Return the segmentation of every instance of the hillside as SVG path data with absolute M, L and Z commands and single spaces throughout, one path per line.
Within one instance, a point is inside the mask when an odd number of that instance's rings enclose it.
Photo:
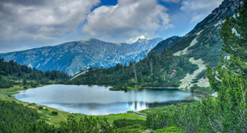
M 132 44 L 120 43 L 116 43 L 106 42 L 92 38 L 91 39 L 80 41 L 69 42 L 55 46 L 45 47 L 15 52 L 0 54 L 0 58 L 4 58 L 7 61 L 13 60 L 20 64 L 27 65 L 30 67 L 34 67 L 37 69 L 45 71 L 50 70 L 58 70 L 66 72 L 70 75 L 73 75 L 81 70 L 84 70 L 90 67 L 95 67 L 95 66 L 107 68 L 113 66 L 114 66 L 118 63 L 124 64 L 130 61 L 139 61 L 139 59 L 143 59 L 153 47 L 163 39 L 157 38 L 151 40 L 141 39 L 137 40 L 136 42 Z
M 226 53 L 221 50 L 221 47 L 223 43 L 219 35 L 219 28 L 221 27 L 221 23 L 227 15 L 232 16 L 234 13 L 234 11 L 242 0 L 225 0 L 219 7 L 212 11 L 204 20 L 199 23 L 185 36 L 171 47 L 163 49 L 159 44 L 167 44 L 166 39 L 156 46 L 161 49 L 155 48 L 152 50 L 153 52 L 149 53 L 148 57 L 140 61 L 139 63 L 131 62 L 129 66 L 124 66 L 120 64 L 114 67 L 107 69 L 92 68 L 86 73 L 78 77 L 71 81 L 71 83 L 94 84 L 101 84 L 114 85 L 121 89 L 124 86 L 129 86 L 128 90 L 132 87 L 175 87 L 184 88 L 197 89 L 208 92 L 212 92 L 210 89 L 208 81 L 206 77 L 206 67 L 209 66 L 214 67 L 218 65 L 219 61 L 219 53 L 226 57 Z M 163 52 L 157 52 L 156 53 L 157 49 Z
M 7 88 L 12 87 L 15 85 L 22 85 L 26 88 L 39 86 L 40 85 L 49 84 L 52 82 L 57 82 L 62 83 L 67 81 L 70 77 L 68 74 L 63 72 L 54 70 L 52 71 L 45 71 L 38 70 L 34 68 L 32 70 L 32 68 L 25 65 L 22 65 L 18 64 L 12 60 L 8 62 L 4 61 L 3 57 L 1 60 L 0 58 L 0 89 L 3 88 Z
M 162 54 L 160 53 L 164 50 L 162 49 L 168 48 L 172 46 L 182 39 L 183 38 L 178 36 L 175 36 L 168 38 L 162 41 L 155 46 L 149 53 L 155 52 L 157 54 Z

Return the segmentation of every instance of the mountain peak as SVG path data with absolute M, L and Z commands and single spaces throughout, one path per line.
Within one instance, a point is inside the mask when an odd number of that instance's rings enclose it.
M 101 41 L 102 43 L 102 41 L 95 38 L 90 38 L 86 40 L 82 40 L 76 41 L 81 43 L 82 43 L 82 44 L 86 42 L 99 41 Z
M 144 38 L 140 38 L 136 41 L 140 43 L 143 42 L 148 41 L 148 40 Z
M 90 38 L 86 40 L 84 41 L 100 41 L 98 39 L 94 38 Z

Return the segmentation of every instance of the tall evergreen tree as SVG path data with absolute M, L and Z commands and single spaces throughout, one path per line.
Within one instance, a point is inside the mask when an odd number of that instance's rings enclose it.
M 218 92 L 218 99 L 215 108 L 210 108 L 209 111 L 215 110 L 213 117 L 207 119 L 212 123 L 216 123 L 211 126 L 214 131 L 229 132 L 247 132 L 247 103 L 246 105 L 247 97 L 247 36 L 247 0 L 236 11 L 234 17 L 226 17 L 226 21 L 222 25 L 222 27 L 220 31 L 220 35 L 224 43 L 222 49 L 230 55 L 224 58 L 221 54 L 221 60 L 222 64 L 220 64 L 214 69 L 208 67 L 207 73 L 210 83 L 211 87 Z
M 222 79 L 226 74 L 224 70 L 223 72 L 223 68 L 225 68 L 229 71 L 231 71 L 235 73 L 236 74 L 240 74 L 244 77 L 242 78 L 247 78 L 247 63 L 246 65 L 247 59 L 247 2 L 245 2 L 236 10 L 235 15 L 234 17 L 226 17 L 226 21 L 222 24 L 222 28 L 220 30 L 220 36 L 224 43 L 222 46 L 222 50 L 223 50 L 230 55 L 227 57 L 223 57 L 221 54 L 221 61 L 223 65 L 219 64 L 217 68 L 213 69 L 209 67 L 207 71 L 207 75 L 209 79 L 211 87 L 215 90 L 218 91 L 220 90 Z

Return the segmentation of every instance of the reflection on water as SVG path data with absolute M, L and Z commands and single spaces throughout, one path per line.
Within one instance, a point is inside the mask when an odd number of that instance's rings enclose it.
M 33 89 L 29 89 L 24 91 L 20 91 L 20 93 L 13 96 L 19 100 L 32 103 L 36 103 L 41 105 L 45 105 L 65 111 L 73 113 L 80 113 L 90 115 L 104 115 L 111 114 L 122 113 L 126 112 L 130 110 L 137 111 L 145 109 L 173 104 L 175 104 L 180 101 L 187 102 L 195 101 L 196 95 L 190 92 L 186 92 L 178 90 L 168 90 L 158 89 L 150 90 L 152 89 L 135 90 L 126 92 L 120 91 L 109 91 L 110 87 L 102 86 L 91 86 L 83 85 L 79 86 L 73 85 L 51 85 L 49 86 L 41 87 Z

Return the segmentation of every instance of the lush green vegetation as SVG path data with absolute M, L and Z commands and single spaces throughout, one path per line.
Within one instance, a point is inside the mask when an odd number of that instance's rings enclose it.
M 212 26 L 205 28 L 198 37 L 197 40 L 198 42 L 187 50 L 192 51 L 187 55 L 190 59 L 190 57 L 194 57 L 194 59 L 202 59 L 206 65 L 207 64 L 209 65 L 207 66 L 216 67 L 220 60 L 219 53 L 223 54 L 225 57 L 226 53 L 221 50 L 221 47 L 223 43 L 220 37 L 219 33 L 218 28 L 213 25 Z M 204 73 L 206 73 L 205 71 Z
M 38 121 L 39 117 L 40 117 L 36 109 L 28 108 L 22 105 L 23 104 L 18 104 L 14 102 L 9 102 L 0 100 L 0 117 L 1 121 L 0 128 L 0 132 L 7 132 L 5 133 L 12 132 L 55 132 L 58 130 L 53 126 L 51 126 L 43 121 Z
M 246 127 L 247 123 L 246 121 L 247 117 L 246 113 L 247 109 L 247 103 L 246 105 L 247 95 L 246 93 L 247 89 L 247 63 L 246 65 L 247 57 L 247 51 L 246 47 L 247 41 L 247 31 L 246 33 L 247 25 L 247 1 L 239 8 L 234 17 L 227 17 L 225 22 L 224 22 L 220 31 L 220 35 L 224 43 L 223 50 L 230 55 L 230 59 L 225 59 L 221 56 L 224 67 L 220 64 L 214 69 L 208 67 L 207 73 L 208 79 L 209 77 L 211 87 L 218 92 L 218 97 L 215 99 L 209 96 L 202 100 L 202 103 L 179 104 L 170 110 L 149 114 L 147 118 L 147 123 L 148 127 L 155 129 L 169 127 L 175 125 L 180 127 L 188 132 L 247 132 L 247 128 Z M 231 31 L 235 27 L 237 34 Z
M 138 124 L 145 127 L 146 125 L 146 121 L 144 120 L 137 120 L 133 119 L 135 120 L 131 119 L 129 119 L 123 118 L 125 119 L 120 119 L 114 120 L 113 124 L 118 128 L 126 127 L 127 126 L 131 126 L 137 124 Z
M 65 122 L 61 122 L 61 132 L 77 132 L 94 133 L 112 133 L 116 132 L 116 128 L 108 123 L 106 119 L 103 120 L 105 121 L 101 121 L 97 118 L 95 119 L 91 117 L 87 117 L 85 116 L 83 120 L 82 118 L 78 121 L 77 122 L 73 115 L 69 115 L 67 121 Z
M 56 82 L 59 83 L 63 83 L 69 79 L 70 77 L 68 74 L 60 71 L 54 71 L 56 70 L 50 71 L 48 71 L 44 72 L 35 68 L 32 69 L 32 68 L 25 65 L 22 65 L 18 64 L 12 60 L 8 62 L 5 62 L 3 58 L 1 59 L 0 60 L 0 88 L 7 88 L 12 87 L 15 85 L 21 85 L 26 86 L 27 89 L 29 87 L 27 86 L 35 87 L 39 85 L 40 84 L 49 84 L 49 83 L 51 80 Z
M 88 133 L 95 132 L 101 132 L 108 133 L 115 132 L 116 130 L 114 126 L 110 126 L 110 125 L 105 118 L 103 122 L 97 118 L 95 119 L 91 117 L 87 117 L 85 116 L 82 120 L 82 118 L 78 121 L 76 121 L 75 117 L 72 115 L 68 115 L 67 121 L 61 121 L 59 125 L 57 127 L 47 124 L 45 121 L 39 120 L 42 115 L 39 114 L 36 109 L 26 107 L 13 101 L 13 102 L 4 101 L 0 100 L 0 117 L 1 121 L 0 128 L 0 132 L 49 132 L 53 133 L 58 132 L 83 132 Z M 46 108 L 45 110 L 49 112 Z
M 50 108 L 46 108 L 22 102 L 12 102 L 13 98 L 8 96 L 16 92 L 6 92 L 6 90 L 12 91 L 20 89 L 20 85 L 13 84 L 20 84 L 24 85 L 44 79 L 57 79 L 52 75 L 42 77 L 38 70 L 34 70 L 27 67 L 31 72 L 21 71 L 23 73 L 19 75 L 20 71 L 14 72 L 14 67 L 8 66 L 12 69 L 7 69 L 6 64 L 12 64 L 14 63 L 2 61 L 1 69 L 1 82 L 9 82 L 4 85 L 11 88 L 7 89 L 0 89 L 0 114 L 1 121 L 0 128 L 0 132 L 107 132 L 141 132 L 145 130 L 152 129 L 156 132 L 247 132 L 247 114 L 246 94 L 247 88 L 247 39 L 247 1 L 238 10 L 235 17 L 227 17 L 223 24 L 219 34 L 224 43 L 223 50 L 231 57 L 227 59 L 221 56 L 221 63 L 217 66 L 211 60 L 218 60 L 218 57 L 203 58 L 203 60 L 216 68 L 208 67 L 207 71 L 201 72 L 193 82 L 197 82 L 201 77 L 205 77 L 206 72 L 213 90 L 218 92 L 218 98 L 213 98 L 209 96 L 204 98 L 201 103 L 180 103 L 175 106 L 174 105 L 145 110 L 141 112 L 146 114 L 147 118 L 133 114 L 120 114 L 95 117 L 96 116 L 88 117 L 82 114 L 70 114 Z M 146 58 L 140 61 L 140 63 L 130 62 L 130 66 L 117 64 L 118 65 L 109 69 L 90 68 L 89 72 L 70 83 L 79 84 L 83 83 L 111 85 L 115 85 L 123 90 L 128 90 L 129 88 L 151 86 L 177 86 L 178 82 L 186 73 L 190 73 L 198 67 L 190 63 L 188 60 L 191 56 L 200 59 L 194 55 L 198 50 L 204 57 L 208 54 L 214 54 L 209 52 L 212 47 L 212 51 L 217 50 L 218 44 L 216 48 L 211 45 L 217 37 L 213 37 L 212 40 L 199 36 L 198 39 L 205 42 L 209 42 L 202 47 L 200 43 L 198 43 L 189 49 L 195 52 L 175 58 L 172 53 L 182 50 L 177 46 L 166 49 L 159 55 L 152 53 Z M 216 29 L 209 27 L 202 32 L 209 35 Z M 184 42 L 191 42 L 196 36 L 185 38 Z M 210 53 L 200 52 L 201 47 Z M 17 69 L 21 68 L 15 62 L 13 66 L 17 65 Z M 66 116 L 67 120 L 61 120 L 64 116 Z M 53 122 L 54 126 L 46 123 Z M 232 32 L 233 27 L 237 32 Z M 18 78 L 24 80 L 18 81 Z

